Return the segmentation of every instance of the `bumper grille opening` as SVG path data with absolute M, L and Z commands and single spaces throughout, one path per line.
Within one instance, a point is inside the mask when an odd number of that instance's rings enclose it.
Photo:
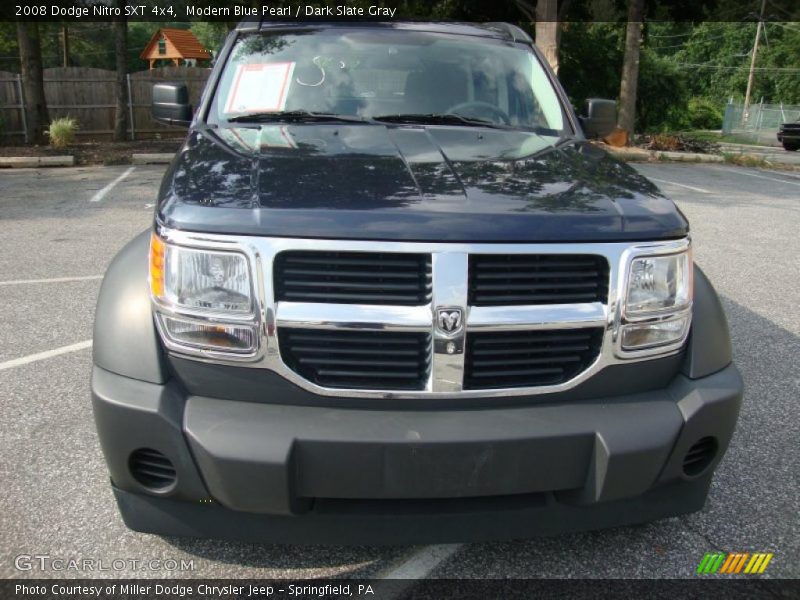
M 281 328 L 278 333 L 281 356 L 288 367 L 306 379 L 318 385 L 328 387 L 358 389 L 369 389 L 424 390 L 430 367 L 430 353 L 431 335 L 426 333 L 371 332 Z
M 603 336 L 603 328 L 584 328 L 586 329 L 509 332 L 484 332 L 468 334 L 465 367 L 464 389 L 479 389 L 529 387 L 560 384 L 571 379 L 589 367 L 599 354 Z
M 705 437 L 696 442 L 689 450 L 683 460 L 683 471 L 688 476 L 696 476 L 702 473 L 713 461 L 717 453 L 718 444 L 715 438 L 711 437 Z
M 171 461 L 162 453 L 154 449 L 142 448 L 133 452 L 129 459 L 129 468 L 134 479 L 143 486 L 154 491 L 162 491 L 174 485 L 177 479 L 176 471 Z
M 609 268 L 607 260 L 603 256 L 589 255 L 471 255 L 469 261 L 469 304 L 475 306 L 530 305 L 596 302 L 606 302 L 608 294 Z
M 277 300 L 300 302 L 315 302 L 357 304 L 424 305 L 430 302 L 432 294 L 432 279 L 431 256 L 426 254 L 320 251 L 288 251 L 276 255 L 274 271 L 274 283 Z

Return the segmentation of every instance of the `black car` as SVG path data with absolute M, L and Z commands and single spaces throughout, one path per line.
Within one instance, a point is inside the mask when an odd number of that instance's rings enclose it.
M 778 142 L 781 142 L 785 150 L 790 151 L 797 151 L 800 147 L 800 120 L 790 123 L 785 123 L 780 126 L 777 135 Z
M 158 84 L 153 91 L 155 117 L 189 126 L 188 137 L 163 178 L 152 228 L 126 245 L 105 275 L 96 312 L 92 397 L 97 428 L 122 517 L 129 527 L 142 532 L 280 542 L 401 543 L 512 538 L 641 522 L 701 510 L 714 472 L 731 439 L 742 398 L 742 381 L 733 363 L 726 319 L 713 286 L 694 263 L 687 219 L 652 183 L 586 140 L 609 133 L 616 119 L 613 101 L 590 100 L 584 117 L 576 117 L 551 70 L 523 31 L 508 24 L 245 23 L 229 35 L 194 114 L 183 84 Z

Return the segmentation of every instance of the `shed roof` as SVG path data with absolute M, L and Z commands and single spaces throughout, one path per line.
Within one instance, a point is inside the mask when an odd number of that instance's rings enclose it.
M 150 53 L 153 47 L 163 35 L 176 49 L 182 58 L 207 59 L 211 59 L 211 53 L 206 49 L 203 46 L 191 31 L 186 29 L 162 28 L 155 32 L 146 46 L 140 55 L 140 58 L 146 59 L 151 57 Z

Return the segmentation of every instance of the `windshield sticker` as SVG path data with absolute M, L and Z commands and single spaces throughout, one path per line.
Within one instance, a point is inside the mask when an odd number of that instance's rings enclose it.
M 258 63 L 239 65 L 234 78 L 234 83 L 225 109 L 226 113 L 276 112 L 284 110 L 287 94 L 296 62 L 282 62 L 280 63 Z
M 260 148 L 286 148 L 290 149 L 297 148 L 297 146 L 288 130 L 287 126 L 265 126 L 260 129 Z

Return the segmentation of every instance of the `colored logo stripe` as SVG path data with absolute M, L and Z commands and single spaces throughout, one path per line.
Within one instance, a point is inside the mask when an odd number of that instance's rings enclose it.
M 699 574 L 712 574 L 716 573 L 727 574 L 737 574 L 741 573 L 750 574 L 759 574 L 763 573 L 774 555 L 774 553 L 729 553 L 731 554 L 717 552 L 713 553 L 706 553 L 695 571 Z

